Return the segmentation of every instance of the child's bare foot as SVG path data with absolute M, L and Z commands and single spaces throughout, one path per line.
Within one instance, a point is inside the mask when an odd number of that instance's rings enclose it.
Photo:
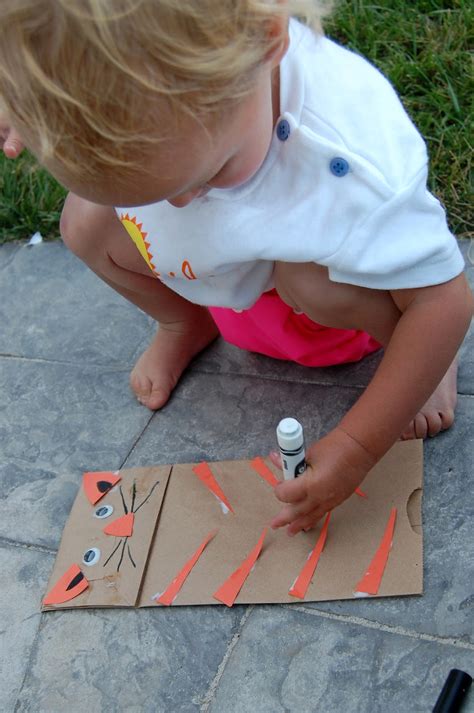
M 425 438 L 429 436 L 434 436 L 441 431 L 449 428 L 452 424 L 454 420 L 454 411 L 457 400 L 457 377 L 458 361 L 456 357 L 438 387 L 402 435 L 400 439 L 405 440 L 416 438 Z
M 209 320 L 201 321 L 197 324 L 190 327 L 183 323 L 172 327 L 160 326 L 150 345 L 137 362 L 130 375 L 130 385 L 140 403 L 153 410 L 163 407 L 168 400 L 182 373 L 192 359 L 218 336 L 219 332 L 210 315 Z

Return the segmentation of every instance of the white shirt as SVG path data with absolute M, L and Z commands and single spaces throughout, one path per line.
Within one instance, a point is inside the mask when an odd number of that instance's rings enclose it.
M 277 260 L 288 262 L 313 262 L 327 266 L 332 281 L 385 290 L 422 287 L 446 282 L 462 272 L 464 265 L 456 240 L 449 231 L 442 206 L 426 189 L 428 159 L 425 144 L 404 110 L 392 86 L 378 70 L 361 57 L 291 20 L 289 49 L 280 66 L 280 117 L 264 164 L 248 182 L 234 189 L 215 189 L 180 209 L 166 202 L 116 211 L 155 274 L 169 287 L 196 304 L 248 309 L 272 284 L 273 263 Z

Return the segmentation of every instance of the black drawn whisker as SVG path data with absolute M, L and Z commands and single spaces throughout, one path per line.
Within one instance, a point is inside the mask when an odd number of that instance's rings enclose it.
M 127 543 L 127 538 L 124 538 L 122 551 L 121 554 L 119 562 L 117 568 L 117 572 L 119 571 L 123 558 L 125 550 L 125 547 Z
M 111 559 L 119 547 L 122 541 L 121 538 L 118 543 L 110 555 L 104 563 L 103 562 L 103 566 L 104 568 Z
M 134 512 L 136 513 L 147 501 L 151 496 L 156 487 L 159 485 L 160 481 L 157 481 L 153 486 L 150 491 L 148 495 L 136 509 Z
M 125 501 L 122 489 L 122 487 L 120 484 L 119 489 L 122 500 L 123 505 L 125 514 L 128 514 L 128 509 L 126 504 Z
M 132 489 L 132 495 L 131 512 L 134 513 L 134 507 L 136 496 L 136 482 L 134 479 Z
M 129 544 L 127 542 L 127 549 L 130 560 L 131 561 L 133 566 L 136 568 L 136 565 L 131 555 Z

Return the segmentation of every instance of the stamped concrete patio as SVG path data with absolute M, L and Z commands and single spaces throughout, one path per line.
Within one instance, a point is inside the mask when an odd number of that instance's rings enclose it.
M 377 355 L 357 365 L 312 370 L 249 354 L 218 341 L 191 365 L 168 405 L 154 415 L 137 403 L 128 390 L 128 372 L 154 332 L 152 321 L 114 294 L 58 242 L 33 246 L 10 244 L 0 247 L 0 579 L 0 711 L 41 713 L 143 713 L 199 711 L 213 713 L 378 713 L 431 711 L 448 671 L 454 667 L 474 673 L 474 506 L 473 502 L 474 336 L 472 331 L 462 348 L 457 421 L 453 429 L 426 443 L 423 509 L 425 591 L 423 596 L 279 606 L 187 607 L 128 610 L 95 610 L 40 613 L 40 606 L 64 526 L 84 470 L 116 469 L 147 464 L 240 458 L 265 453 L 274 447 L 274 425 L 281 415 L 296 414 L 315 438 L 332 427 L 365 387 L 379 360 Z M 474 713 L 473 689 L 462 711 Z M 474 285 L 474 267 L 468 266 L 469 278 Z

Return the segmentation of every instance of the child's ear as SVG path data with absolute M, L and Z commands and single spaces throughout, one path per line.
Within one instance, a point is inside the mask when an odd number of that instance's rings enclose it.
M 282 15 L 273 19 L 269 25 L 268 34 L 269 41 L 272 45 L 272 49 L 268 53 L 266 58 L 273 68 L 279 65 L 285 54 L 289 45 L 288 16 Z

